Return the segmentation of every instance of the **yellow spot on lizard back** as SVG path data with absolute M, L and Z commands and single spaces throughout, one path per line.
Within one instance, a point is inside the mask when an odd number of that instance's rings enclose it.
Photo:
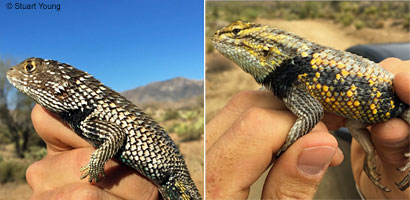
M 349 97 L 353 96 L 353 92 L 350 90 L 348 90 L 346 94 L 348 97 Z
M 341 72 L 344 77 L 350 74 L 349 73 L 349 72 L 344 69 L 341 71 Z
M 336 78 L 338 81 L 341 77 L 341 75 L 340 74 L 336 74 Z
M 376 83 L 371 79 L 369 79 L 369 85 L 372 86 Z
M 310 62 L 312 66 L 313 65 L 316 63 L 316 59 L 312 59 Z
M 351 87 L 351 90 L 354 91 L 358 88 L 353 84 Z

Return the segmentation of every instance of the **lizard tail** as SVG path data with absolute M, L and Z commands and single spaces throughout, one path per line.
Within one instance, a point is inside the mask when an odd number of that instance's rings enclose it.
M 163 198 L 169 200 L 200 200 L 202 199 L 200 194 L 198 190 L 191 179 L 184 179 L 184 181 L 182 181 L 177 178 L 175 179 L 171 179 L 163 185 L 161 186 L 159 190 Z

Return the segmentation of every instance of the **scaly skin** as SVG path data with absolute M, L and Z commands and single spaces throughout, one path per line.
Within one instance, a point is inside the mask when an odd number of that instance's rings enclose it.
M 285 150 L 299 138 L 309 132 L 320 120 L 323 116 L 324 111 L 331 112 L 349 119 L 346 125 L 354 137 L 361 145 L 366 153 L 364 165 L 364 170 L 374 184 L 386 192 L 391 191 L 380 183 L 379 175 L 376 170 L 375 151 L 366 126 L 387 120 L 394 117 L 400 117 L 410 123 L 410 113 L 409 106 L 402 102 L 394 92 L 392 82 L 394 75 L 368 59 L 343 51 L 319 45 L 282 30 L 259 24 L 237 21 L 217 31 L 212 39 L 215 47 L 222 54 L 236 63 L 246 72 L 251 74 L 257 82 L 273 92 L 298 118 L 289 133 L 285 143 L 279 151 L 277 157 L 281 155 Z M 409 171 L 407 176 L 398 184 L 398 188 L 403 191 L 409 187 Z M 407 171 L 410 167 L 410 161 L 405 167 L 399 169 L 403 172 Z M 405 158 L 409 158 L 410 154 L 405 154 Z
M 154 121 L 140 109 L 118 93 L 105 86 L 90 75 L 69 65 L 55 61 L 38 58 L 30 58 L 11 68 L 7 73 L 8 80 L 19 90 L 32 98 L 43 107 L 56 114 L 66 123 L 81 137 L 94 146 L 97 150 L 92 154 L 89 163 L 80 169 L 83 173 L 81 179 L 88 177 L 90 182 L 99 180 L 104 177 L 104 166 L 107 160 L 115 157 L 123 163 L 133 168 L 157 186 L 164 199 L 176 199 L 181 200 L 202 199 L 190 176 L 185 162 L 176 145 L 162 127 Z

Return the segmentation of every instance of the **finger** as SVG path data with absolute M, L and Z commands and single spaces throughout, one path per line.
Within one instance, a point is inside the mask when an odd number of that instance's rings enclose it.
M 401 72 L 410 72 L 410 61 L 403 61 L 397 58 L 387 58 L 379 63 L 382 67 L 386 69 L 395 75 Z
M 62 188 L 67 185 L 80 183 L 89 184 L 88 177 L 82 180 L 80 178 L 81 175 L 80 168 L 86 165 L 94 149 L 91 147 L 86 148 L 80 148 L 53 155 L 47 155 L 44 159 L 33 164 L 27 169 L 26 176 L 28 183 L 34 192 L 42 193 L 42 192 L 58 188 Z M 131 168 L 121 165 L 114 161 L 110 160 L 105 165 L 105 169 L 106 177 L 97 183 L 91 183 L 94 185 L 117 196 L 127 199 L 134 199 L 142 195 L 152 195 L 158 192 L 154 185 L 137 173 Z
M 409 126 L 406 122 L 398 118 L 394 118 L 385 122 L 376 124 L 372 126 L 371 131 L 372 132 L 371 136 L 379 157 L 385 163 L 392 166 L 392 173 L 400 173 L 395 169 L 398 167 L 402 167 L 406 161 L 403 155 L 406 152 L 408 152 L 409 144 Z
M 410 104 L 410 72 L 401 72 L 396 75 L 393 81 L 393 85 L 395 90 L 395 92 L 404 103 L 409 104 Z
M 207 197 L 211 198 L 224 198 L 243 199 L 247 197 L 250 185 L 269 167 L 276 152 L 282 146 L 291 127 L 295 121 L 295 116 L 288 111 L 282 111 L 257 108 L 251 108 L 243 114 L 225 134 L 220 137 L 208 151 L 206 158 L 207 160 L 206 165 Z
M 67 125 L 63 123 L 55 116 L 37 104 L 33 109 L 31 115 L 33 125 L 36 131 L 42 139 L 46 142 L 48 149 L 48 153 L 58 152 L 75 148 L 85 147 L 92 146 L 81 138 L 70 129 Z
M 51 190 L 39 192 L 33 192 L 33 193 L 30 199 L 32 200 L 55 199 L 76 199 L 99 200 L 118 200 L 122 199 L 103 190 L 99 188 L 89 184 L 83 183 L 74 184 L 66 185 L 62 187 Z
M 258 107 L 263 108 L 276 109 L 280 110 L 286 108 L 281 101 L 276 98 L 270 91 L 242 91 L 234 96 L 227 104 L 206 126 L 206 149 L 209 149 L 220 136 L 229 129 L 238 118 L 247 110 L 252 107 Z
M 339 153 L 337 150 L 337 142 L 335 138 L 327 132 L 315 130 L 296 141 L 277 161 L 272 168 L 269 173 L 263 189 L 262 199 L 313 199 L 314 195 L 321 180 L 326 170 L 332 161 L 337 157 L 339 165 L 342 160 Z

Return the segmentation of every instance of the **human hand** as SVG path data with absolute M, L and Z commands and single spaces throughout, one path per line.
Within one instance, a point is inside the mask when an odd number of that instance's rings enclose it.
M 99 182 L 90 184 L 87 178 L 80 180 L 81 173 L 79 168 L 86 165 L 95 149 L 88 143 L 77 135 L 57 118 L 47 111 L 38 105 L 33 108 L 32 115 L 33 124 L 37 132 L 47 145 L 47 156 L 43 159 L 32 164 L 27 170 L 26 175 L 27 181 L 33 191 L 31 199 L 132 199 L 158 199 L 158 191 L 155 186 L 132 169 L 113 160 L 109 160 L 105 165 L 105 169 L 106 177 Z
M 236 95 L 206 126 L 206 194 L 208 199 L 247 199 L 250 187 L 267 168 L 274 162 L 273 158 L 285 141 L 287 135 L 296 118 L 280 101 L 275 98 L 271 92 L 265 91 L 245 91 Z M 332 135 L 328 134 L 328 129 L 321 121 L 311 132 L 298 140 L 278 159 L 270 170 L 264 185 L 262 199 L 280 199 L 285 198 L 312 199 L 323 176 L 328 166 L 335 166 L 341 163 L 343 159 L 343 154 L 337 147 L 337 141 Z
M 404 173 L 397 170 L 397 168 L 402 167 L 409 161 L 404 158 L 403 153 L 409 152 L 409 134 L 410 130 L 409 125 L 403 120 L 396 117 L 385 122 L 376 124 L 371 126 L 371 138 L 376 150 L 378 157 L 377 162 L 378 170 L 383 184 L 393 191 L 386 193 L 381 190 L 369 180 L 368 176 L 363 172 L 363 165 L 365 153 L 360 146 L 355 140 L 352 141 L 351 152 L 352 169 L 355 181 L 363 195 L 368 199 L 377 198 L 381 199 L 385 198 L 406 199 L 410 199 L 409 189 L 403 192 L 399 190 L 395 184 L 401 181 L 407 174 L 407 172 Z M 406 104 L 410 104 L 410 61 L 403 61 L 394 58 L 390 58 L 381 62 L 380 64 L 389 71 L 395 74 L 393 84 L 395 91 L 401 100 Z

